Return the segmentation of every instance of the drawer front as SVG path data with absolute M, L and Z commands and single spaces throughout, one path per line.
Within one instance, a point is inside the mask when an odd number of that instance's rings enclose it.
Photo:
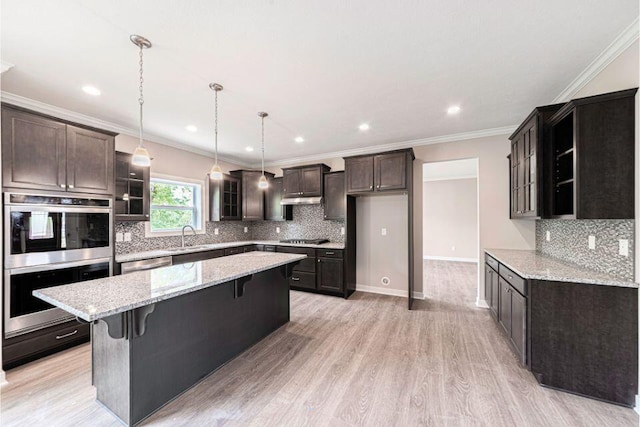
M 323 258 L 336 258 L 343 259 L 343 250 L 335 249 L 317 249 L 316 252 L 317 256 Z
M 317 262 L 315 257 L 309 257 L 304 259 L 303 259 L 297 264 L 293 268 L 293 272 L 303 272 L 316 274 L 316 264 Z
M 502 277 L 521 294 L 524 296 L 527 296 L 527 290 L 526 281 L 508 268 L 501 264 L 499 266 L 499 272 Z
M 289 280 L 290 280 L 290 286 L 295 288 L 310 289 L 316 289 L 316 275 L 313 273 L 302 272 L 298 272 L 294 269 L 293 273 Z
M 277 248 L 277 252 L 285 253 L 302 254 L 306 255 L 309 257 L 315 257 L 315 249 L 313 248 L 300 247 L 278 246 Z
M 263 250 L 266 252 L 276 252 L 276 247 L 272 245 L 264 245 Z
M 485 255 L 485 262 L 491 266 L 495 271 L 498 271 L 499 267 L 498 265 L 499 265 L 498 261 L 491 257 L 490 255 L 486 254 Z
M 228 248 L 224 249 L 224 255 L 227 256 L 232 255 L 239 254 L 244 252 L 244 247 L 231 247 L 233 248 Z
M 90 324 L 82 324 L 74 320 L 69 322 L 49 328 L 43 334 L 43 331 L 37 331 L 33 333 L 34 337 L 21 336 L 19 341 L 14 342 L 10 340 L 5 341 L 5 345 L 3 348 L 3 363 L 7 364 L 35 354 L 63 346 L 70 343 L 87 339 L 89 335 L 90 328 Z
M 225 256 L 225 251 L 221 249 L 218 250 L 214 250 L 197 252 L 185 254 L 177 255 L 173 255 L 173 265 L 193 262 L 205 260 Z

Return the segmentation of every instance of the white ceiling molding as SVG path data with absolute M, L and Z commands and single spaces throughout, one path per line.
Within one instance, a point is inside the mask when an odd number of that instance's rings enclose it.
M 0 74 L 1 74 L 9 70 L 14 67 L 14 66 L 15 65 L 5 61 L 0 61 Z
M 10 104 L 25 108 L 44 114 L 92 127 L 135 137 L 139 136 L 138 130 L 126 127 L 79 113 L 7 92 L 1 90 L 0 95 L 1 100 Z M 214 157 L 213 151 L 204 150 L 165 138 L 155 135 L 145 133 L 145 140 L 212 158 Z M 251 167 L 250 164 L 238 159 L 218 156 L 219 160 L 237 165 L 243 167 Z
M 508 126 L 467 132 L 446 135 L 412 140 L 366 147 L 329 153 L 320 154 L 289 159 L 285 160 L 265 163 L 265 166 L 274 167 L 284 166 L 298 164 L 311 161 L 316 161 L 331 158 L 354 156 L 421 146 L 452 142 L 488 137 L 510 135 L 516 130 L 517 125 Z
M 640 37 L 640 25 L 639 18 L 636 18 L 631 25 L 630 25 L 602 52 L 552 101 L 552 103 L 567 102 L 579 91 L 631 45 Z

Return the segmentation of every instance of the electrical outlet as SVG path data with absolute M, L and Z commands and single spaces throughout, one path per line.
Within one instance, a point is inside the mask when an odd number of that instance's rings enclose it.
M 130 242 L 131 240 L 131 234 L 130 232 L 126 232 L 125 234 L 124 232 L 124 241 L 126 242 Z
M 551 239 L 550 231 L 546 231 L 546 240 L 548 243 Z
M 122 242 L 124 237 L 123 238 L 123 233 L 119 232 L 117 233 L 116 234 L 116 242 Z
M 214 228 L 214 235 L 219 235 L 219 230 L 218 228 Z
M 622 256 L 628 257 L 629 255 L 629 241 L 626 239 L 620 239 L 619 242 L 619 254 Z
M 244 233 L 248 233 L 248 227 L 244 227 Z
M 340 229 L 340 234 L 343 235 L 345 234 L 345 229 L 346 228 L 342 227 Z
M 387 234 L 387 230 L 386 228 L 382 228 L 381 230 L 381 234 L 382 236 L 386 236 Z
M 596 240 L 595 236 L 591 235 L 589 236 L 588 237 L 588 246 L 590 250 L 595 250 L 596 244 Z
M 276 227 L 276 232 L 278 235 L 281 231 L 280 227 Z

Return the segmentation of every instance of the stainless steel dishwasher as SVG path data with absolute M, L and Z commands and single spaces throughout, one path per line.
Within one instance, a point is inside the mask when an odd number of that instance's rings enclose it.
M 146 270 L 172 265 L 172 257 L 170 256 L 163 257 L 143 260 L 122 263 L 120 266 L 121 270 L 121 274 L 125 274 L 137 271 L 141 271 Z

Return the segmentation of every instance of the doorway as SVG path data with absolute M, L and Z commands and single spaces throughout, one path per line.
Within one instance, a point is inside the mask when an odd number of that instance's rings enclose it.
M 424 163 L 423 168 L 422 190 L 423 194 L 423 289 L 425 297 L 431 300 L 468 306 L 483 306 L 483 301 L 479 293 L 480 286 L 479 235 L 478 158 L 472 158 Z

